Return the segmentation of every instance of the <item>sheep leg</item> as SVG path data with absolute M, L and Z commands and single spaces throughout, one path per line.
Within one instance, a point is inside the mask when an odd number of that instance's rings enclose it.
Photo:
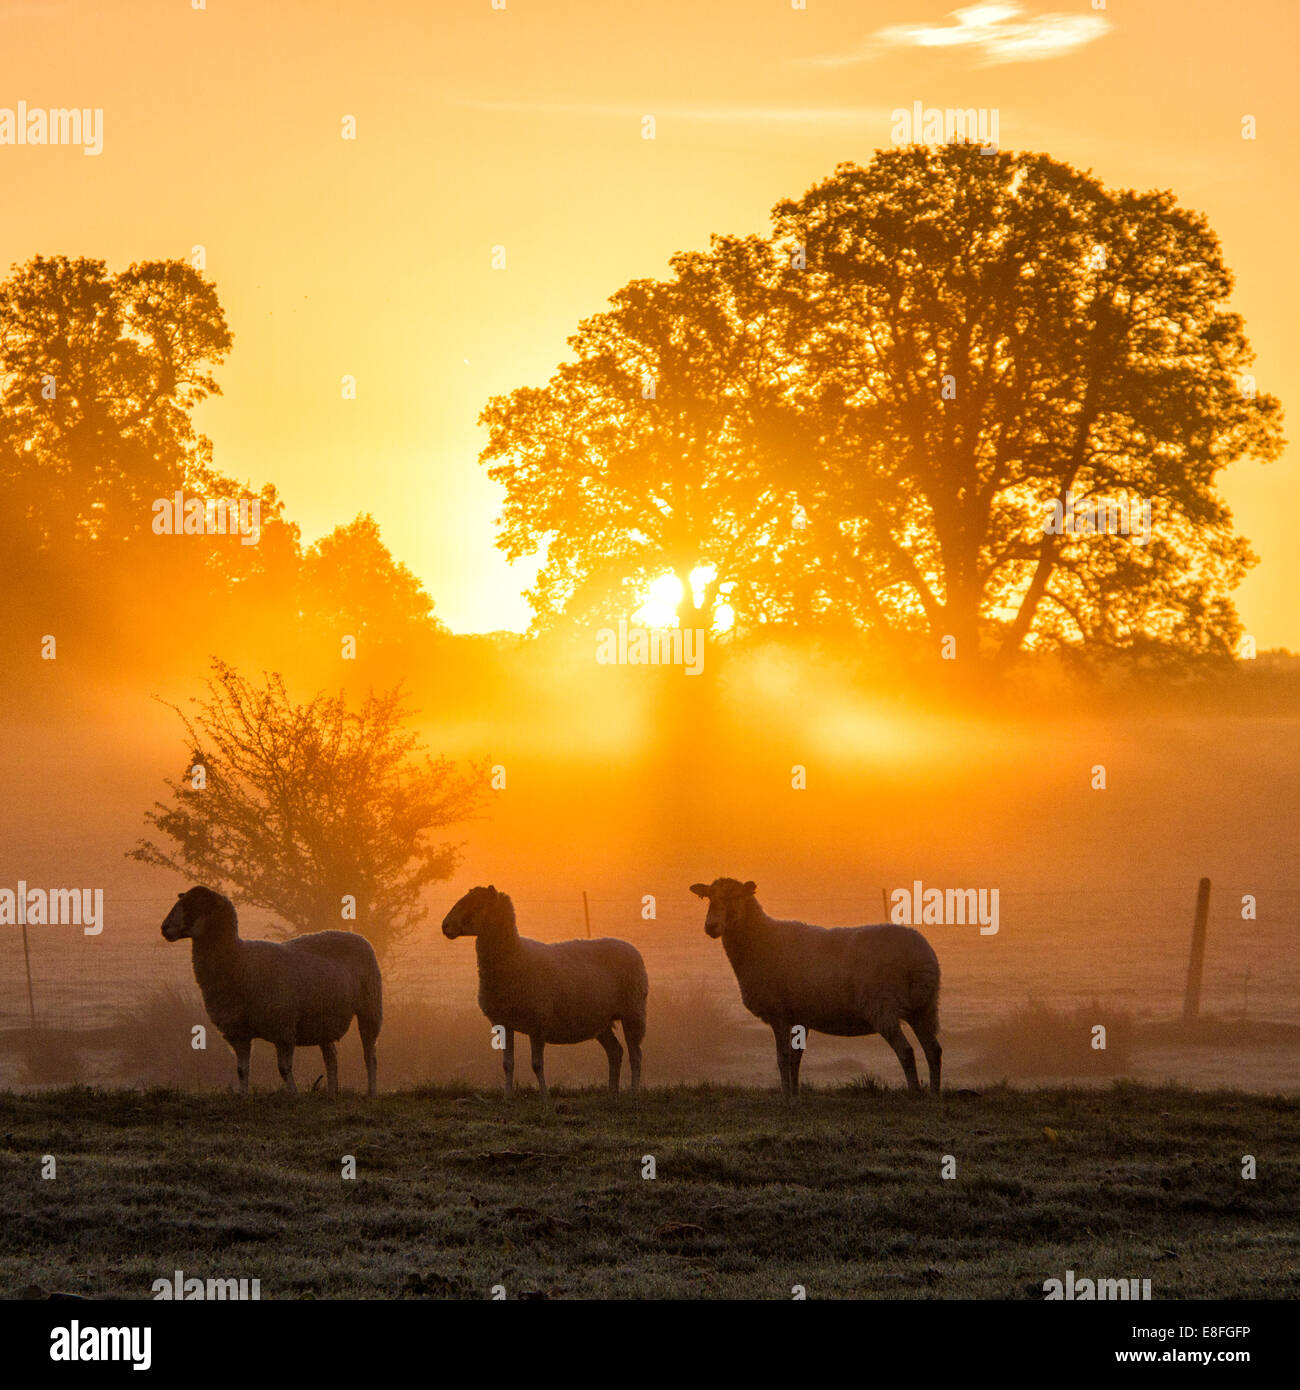
M 914 1051 L 904 1035 L 898 1022 L 893 1023 L 879 1030 L 882 1036 L 894 1050 L 902 1066 L 910 1092 L 920 1092 L 920 1087 L 915 1064 Z
M 338 1067 L 337 1048 L 335 1042 L 321 1044 L 321 1051 L 326 1069 L 327 1097 L 332 1099 L 336 1097 L 338 1088 Z
M 251 1039 L 249 1040 L 241 1040 L 232 1044 L 236 1057 L 240 1094 L 244 1095 L 248 1094 L 251 1050 Z
M 278 1069 L 287 1091 L 296 1095 L 297 1088 L 294 1081 L 292 1069 L 295 1048 L 293 1043 L 276 1043 Z
M 362 1036 L 363 1051 L 367 1075 L 367 1095 L 372 1098 L 376 1095 L 377 1087 L 377 1063 L 375 1043 L 376 1039 L 374 1035 L 363 1031 Z
M 799 1093 L 799 1072 L 805 1049 L 796 1048 L 791 1044 L 788 1060 L 788 1068 L 790 1083 L 790 1094 L 792 1100 L 797 1100 Z
M 544 1102 L 549 1101 L 549 1094 L 543 1071 L 544 1039 L 540 1034 L 535 1034 L 530 1037 L 532 1061 L 532 1066 L 537 1079 L 540 1097 Z
M 514 1071 L 515 1067 L 514 1044 L 515 1035 L 513 1029 L 505 1028 L 503 1060 L 505 1096 L 508 1100 L 513 1096 L 514 1086 Z
M 618 1093 L 623 1050 L 615 1034 L 611 1025 L 596 1038 L 607 1054 L 609 1069 L 609 1090 L 614 1093 Z
M 940 1083 L 942 1048 L 933 1031 L 923 1024 L 919 1026 L 914 1021 L 912 1025 L 913 1031 L 921 1045 L 926 1058 L 929 1072 L 929 1089 L 932 1094 L 938 1094 L 940 1090 Z
M 643 1020 L 633 1020 L 629 1027 L 629 1019 L 623 1018 L 623 1033 L 628 1049 L 630 1065 L 630 1086 L 633 1094 L 638 1093 L 640 1088 L 642 1057 L 641 1043 L 644 1036 L 645 1026 Z
M 772 1024 L 783 1095 L 788 1099 L 790 1095 L 790 1038 L 789 1031 L 783 1024 Z

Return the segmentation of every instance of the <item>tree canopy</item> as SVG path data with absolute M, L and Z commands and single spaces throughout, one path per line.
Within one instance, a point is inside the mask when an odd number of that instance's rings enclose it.
M 541 388 L 524 387 L 487 403 L 484 461 L 507 492 L 499 543 L 512 558 L 541 549 L 547 557 L 531 596 L 539 624 L 624 613 L 649 576 L 711 572 L 691 620 L 704 623 L 725 598 L 742 630 L 771 622 L 814 624 L 838 615 L 879 641 L 932 649 L 952 638 L 960 655 L 1003 662 L 1026 650 L 1229 653 L 1239 631 L 1230 593 L 1253 559 L 1215 485 L 1218 471 L 1238 458 L 1272 459 L 1281 445 L 1278 401 L 1253 389 L 1245 327 L 1227 303 L 1233 282 L 1206 221 L 1166 192 L 1117 191 L 1043 154 L 982 153 L 974 143 L 880 151 L 867 167 L 845 164 L 799 199 L 778 203 L 770 239 L 715 237 L 708 251 L 672 257 L 672 281 L 635 280 L 569 339 L 575 356 Z M 1149 537 L 1104 527 L 1050 530 L 1051 514 L 1150 506 Z
M 212 285 L 183 261 L 146 262 L 110 277 L 102 260 L 35 257 L 0 286 L 0 504 L 27 520 L 26 534 L 37 550 L 72 544 L 106 544 L 149 531 L 151 500 L 168 495 L 202 465 L 210 446 L 193 428 L 189 413 L 202 399 L 220 392 L 211 371 L 231 347 L 232 339 Z
M 333 634 L 348 633 L 362 640 L 398 645 L 417 636 L 444 630 L 433 616 L 433 602 L 415 575 L 404 564 L 394 559 L 381 540 L 378 524 L 370 514 L 361 514 L 348 525 L 338 527 L 306 550 L 301 567 L 302 612 L 310 614 L 314 623 Z

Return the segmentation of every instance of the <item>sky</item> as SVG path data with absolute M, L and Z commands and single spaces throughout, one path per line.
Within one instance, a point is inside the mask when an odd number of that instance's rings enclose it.
M 890 143 L 896 107 L 996 107 L 1003 148 L 1043 150 L 1117 187 L 1170 188 L 1220 234 L 1257 359 L 1258 386 L 1291 404 L 1300 398 L 1300 296 L 1295 261 L 1300 106 L 1294 101 L 1295 1 L 1053 0 L 953 7 L 948 0 L 656 0 L 397 0 L 360 6 L 242 0 L 0 0 L 0 104 L 103 108 L 103 152 L 0 144 L 0 266 L 47 254 L 104 258 L 111 268 L 203 250 L 236 342 L 218 377 L 224 393 L 198 411 L 222 473 L 277 485 L 308 543 L 365 510 L 376 516 L 389 549 L 425 582 L 441 618 L 458 632 L 526 627 L 532 565 L 508 565 L 493 543 L 501 495 L 476 460 L 485 438 L 476 418 L 491 395 L 544 382 L 566 355 L 565 338 L 629 279 L 665 275 L 672 252 L 705 247 L 711 233 L 765 232 L 771 206 Z M 1261 646 L 1299 646 L 1296 450 L 1269 465 L 1238 464 L 1221 478 L 1224 493 L 1262 562 L 1237 593 L 1245 628 Z M 343 400 L 342 376 L 356 377 L 356 400 Z M 1256 139 L 1241 139 L 1246 115 L 1256 118 Z M 655 116 L 655 139 L 643 139 L 643 116 Z

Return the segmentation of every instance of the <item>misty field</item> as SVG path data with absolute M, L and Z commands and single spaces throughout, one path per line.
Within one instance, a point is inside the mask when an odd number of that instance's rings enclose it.
M 650 1088 L 637 1103 L 591 1090 L 560 1092 L 551 1112 L 527 1091 L 509 1108 L 498 1095 L 449 1087 L 384 1094 L 376 1101 L 256 1093 L 242 1104 L 229 1094 L 73 1089 L 0 1097 L 0 1293 L 10 1297 L 57 1291 L 97 1297 L 147 1297 L 156 1278 L 259 1278 L 262 1298 L 488 1298 L 496 1284 L 511 1298 L 783 1298 L 802 1285 L 809 1298 L 1038 1298 L 1048 1277 L 1150 1278 L 1153 1299 L 1297 1298 L 1300 1286 L 1300 1101 L 1278 1097 L 1119 1084 L 1106 1089 L 990 1090 L 947 1094 L 939 1104 L 863 1084 L 809 1090 L 794 1110 L 769 1091 L 713 1086 Z M 55 1157 L 56 1177 L 41 1178 L 43 1155 Z M 1242 1178 L 1245 1154 L 1256 1158 L 1258 1176 Z M 956 1160 L 955 1178 L 940 1177 L 945 1154 Z M 345 1155 L 355 1157 L 356 1178 L 342 1178 Z

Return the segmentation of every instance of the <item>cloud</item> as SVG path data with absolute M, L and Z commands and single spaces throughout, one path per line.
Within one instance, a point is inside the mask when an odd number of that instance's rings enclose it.
M 935 49 L 973 48 L 987 65 L 1034 61 L 1056 57 L 1103 37 L 1113 28 L 1109 19 L 1102 13 L 1070 14 L 1056 12 L 1025 16 L 1023 5 L 1011 3 L 981 3 L 951 11 L 952 24 L 895 25 L 877 31 L 855 52 L 809 59 L 818 66 L 847 66 L 869 61 L 888 48 L 912 48 Z

